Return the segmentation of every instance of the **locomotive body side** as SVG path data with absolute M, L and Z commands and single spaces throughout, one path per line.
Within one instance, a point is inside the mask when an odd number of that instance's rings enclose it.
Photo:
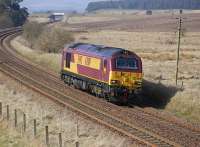
M 130 97 L 137 91 L 141 89 L 142 77 L 142 63 L 140 58 L 136 55 L 134 53 L 119 49 L 116 49 L 116 51 L 110 51 L 106 50 L 104 54 L 101 53 L 101 49 L 97 50 L 96 53 L 92 52 L 88 49 L 88 50 L 77 49 L 78 46 L 70 48 L 64 49 L 63 53 L 62 62 L 61 79 L 63 79 L 68 85 L 72 85 L 76 88 L 88 91 L 100 97 L 103 97 L 111 101 L 127 102 Z M 131 68 L 127 68 L 125 65 L 126 60 L 130 64 Z M 90 45 L 86 48 L 91 48 Z M 81 47 L 84 48 L 86 45 Z
M 63 52 L 64 58 L 63 56 L 62 65 L 62 70 L 66 72 L 68 72 L 72 74 L 77 74 L 77 78 L 79 74 L 79 76 L 84 76 L 85 78 L 89 78 L 89 79 L 105 83 L 106 84 L 110 83 L 109 82 L 109 73 L 108 73 L 105 75 L 102 74 L 103 59 L 100 57 L 94 57 L 90 55 L 82 54 L 84 53 L 79 53 L 75 51 L 76 52 Z M 67 56 L 69 58 L 67 59 Z M 69 59 L 70 58 L 71 58 L 70 61 Z M 106 69 L 108 68 L 107 66 Z M 70 56 L 72 57 L 69 57 Z M 71 63 L 68 63 L 69 62 Z

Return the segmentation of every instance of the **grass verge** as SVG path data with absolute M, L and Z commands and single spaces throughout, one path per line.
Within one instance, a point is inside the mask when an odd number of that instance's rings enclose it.
M 25 46 L 20 43 L 22 40 L 23 39 L 19 36 L 13 40 L 11 41 L 11 45 L 15 48 L 17 52 L 21 54 L 23 56 L 37 64 L 41 66 L 43 66 L 52 70 L 58 73 L 60 70 L 60 64 L 61 58 L 61 54 L 55 53 L 46 53 L 39 51 L 32 50 L 28 47 Z
M 8 125 L 5 125 L 5 124 L 1 122 L 0 125 L 0 147 L 27 147 L 27 145 L 26 141 L 22 139 L 20 135 L 11 129 L 6 126 Z

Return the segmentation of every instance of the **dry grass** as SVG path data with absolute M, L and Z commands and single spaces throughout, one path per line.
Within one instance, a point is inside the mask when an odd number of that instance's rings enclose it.
M 173 32 L 133 32 L 109 30 L 105 30 L 97 31 L 88 31 L 90 32 L 79 33 L 75 34 L 76 42 L 82 42 L 91 43 L 124 48 L 135 52 L 142 57 L 143 61 L 144 73 L 144 77 L 149 84 L 145 85 L 145 90 L 147 97 L 156 98 L 167 99 L 166 105 L 162 107 L 167 111 L 173 112 L 179 116 L 182 116 L 189 119 L 200 121 L 200 116 L 197 114 L 200 114 L 200 94 L 199 90 L 200 80 L 200 41 L 199 43 L 200 36 L 200 32 L 190 32 L 186 31 L 183 38 L 181 40 L 180 63 L 179 74 L 179 83 L 178 81 L 179 87 L 183 81 L 183 86 L 184 90 L 182 91 L 171 90 L 171 87 L 174 87 L 175 83 L 176 58 L 177 42 L 177 33 Z M 120 13 L 121 14 L 112 11 L 108 13 L 109 12 L 98 12 L 91 14 L 87 14 L 84 16 L 74 16 L 70 18 L 71 23 L 90 22 L 103 21 L 113 19 L 123 18 L 130 19 L 134 14 L 134 18 L 145 18 L 146 16 L 141 12 L 133 12 L 129 11 Z M 45 66 L 52 62 L 51 68 L 58 72 L 60 64 L 60 55 L 54 54 L 53 60 L 51 55 L 45 54 L 46 58 L 40 56 L 44 56 L 45 55 L 37 56 L 41 53 L 31 53 L 35 58 L 31 57 L 30 52 L 24 50 L 23 51 L 19 44 L 18 51 L 26 56 L 30 59 L 39 64 L 41 63 Z M 161 15 L 168 15 L 172 12 L 167 12 L 163 11 Z M 184 13 L 193 13 L 191 10 Z M 157 11 L 155 15 L 159 14 L 161 12 Z M 199 12 L 193 12 L 198 14 Z M 40 57 L 40 60 L 36 58 Z M 49 61 L 46 61 L 49 57 Z M 158 77 L 162 77 L 160 80 Z M 15 42 L 17 45 L 18 41 Z M 156 84 L 159 82 L 160 81 L 160 84 Z
M 198 114 L 200 113 L 200 105 L 199 96 L 200 98 L 199 88 L 198 84 L 200 84 L 200 82 L 196 82 L 196 85 L 192 88 L 186 88 L 182 87 L 185 89 L 175 87 L 175 86 L 165 84 L 153 81 L 154 82 L 146 80 L 148 81 L 144 81 L 143 88 L 143 92 L 142 97 L 143 95 L 143 100 L 137 105 L 141 105 L 143 107 L 149 106 L 165 110 L 171 112 L 180 117 L 182 117 L 190 121 L 193 121 L 198 123 L 200 122 L 200 118 Z M 188 80 L 188 82 L 195 83 L 195 80 Z
M 41 147 L 37 141 L 32 141 L 31 145 L 27 138 L 21 136 L 21 134 L 13 129 L 14 128 L 10 126 L 12 125 L 7 125 L 9 124 L 5 121 L 1 121 L 0 124 L 0 147 L 34 147 L 38 146 L 36 147 Z
M 32 48 L 32 49 L 50 53 L 58 53 L 64 46 L 64 45 L 73 41 L 74 41 L 73 34 L 70 32 L 66 30 L 63 30 L 59 28 L 53 27 L 43 26 L 45 25 L 37 22 L 27 22 L 23 27 L 23 36 L 26 40 L 26 44 Z
M 155 61 L 167 61 L 174 60 L 176 59 L 177 41 L 177 34 L 172 32 L 136 32 L 114 31 L 110 31 L 106 30 L 104 31 L 84 33 L 83 33 L 76 35 L 76 38 L 77 42 L 84 42 L 98 44 L 104 44 L 102 45 L 121 47 L 129 50 L 134 51 L 138 54 L 144 59 Z M 200 51 L 199 46 L 200 46 L 200 42 L 198 41 L 200 37 L 200 33 L 190 33 L 188 32 L 186 36 L 180 41 L 182 41 L 181 48 L 181 59 L 186 60 L 188 60 L 199 59 L 200 55 Z
M 60 70 L 60 66 L 61 56 L 60 54 L 50 53 L 43 53 L 45 52 L 31 50 L 30 48 L 23 45 L 19 42 L 24 42 L 22 38 L 21 37 L 17 37 L 16 39 L 11 42 L 12 46 L 15 47 L 18 52 L 23 56 L 24 56 L 35 63 L 42 66 L 47 67 L 56 72 L 59 72 Z
M 199 41 L 200 37 L 200 33 L 194 32 L 187 32 L 181 41 L 182 41 L 180 55 L 179 84 L 178 82 L 180 88 L 183 81 L 183 91 L 180 91 L 174 87 L 175 83 L 176 58 L 177 40 L 177 34 L 172 32 L 136 32 L 114 31 L 104 30 L 104 31 L 84 33 L 76 35 L 76 40 L 80 42 L 87 42 L 91 43 L 100 44 L 125 48 L 135 52 L 143 58 L 144 76 L 147 82 L 144 85 L 144 90 L 145 96 L 149 99 L 148 103 L 154 103 L 153 106 L 157 105 L 159 107 L 163 108 L 167 111 L 172 112 L 179 116 L 196 121 L 200 121 L 200 116 L 197 114 L 200 114 L 200 94 L 199 90 L 200 80 L 200 43 Z
M 57 53 L 61 51 L 64 47 L 64 45 L 70 43 L 74 41 L 73 34 L 65 30 L 64 30 L 57 28 L 46 28 L 40 35 L 35 43 L 36 44 L 34 48 L 45 52 L 52 53 Z
M 3 125 L 1 121 L 0 126 L 0 133 L 1 131 L 0 136 L 0 146 L 3 147 L 13 146 L 18 147 L 25 147 L 25 145 L 24 140 L 23 142 L 21 138 L 18 134 L 17 136 L 15 132 L 14 134 L 14 131 L 9 130 L 4 124 Z
M 28 18 L 29 21 L 32 22 L 44 23 L 49 22 L 49 17 L 48 19 L 49 14 L 44 13 L 40 13 L 34 14 L 35 13 L 31 14 L 30 15 Z
M 119 17 L 109 16 L 100 16 L 96 17 L 98 16 L 88 15 L 84 15 L 86 16 L 74 16 L 69 18 L 68 23 L 72 24 L 81 23 L 96 22 L 106 21 L 115 20 L 119 19 Z
M 116 134 L 104 127 L 94 123 L 87 119 L 83 117 L 79 116 L 73 112 L 72 112 L 65 107 L 62 107 L 56 103 L 44 97 L 43 96 L 28 89 L 19 83 L 17 83 L 4 75 L 0 74 L 1 83 L 0 86 L 0 100 L 5 106 L 6 104 L 10 105 L 10 112 L 13 112 L 13 109 L 20 109 L 21 111 L 26 113 L 27 117 L 27 128 L 26 135 L 32 143 L 33 133 L 32 123 L 33 119 L 37 119 L 37 125 L 38 123 L 37 130 L 38 130 L 37 141 L 44 144 L 44 126 L 48 124 L 50 131 L 50 142 L 52 147 L 58 146 L 58 133 L 62 132 L 63 139 L 64 143 L 64 146 L 73 147 L 75 146 L 75 141 L 79 140 L 81 147 L 103 147 L 101 146 L 109 147 L 114 146 L 118 147 L 131 146 L 137 146 L 129 141 L 128 139 L 117 134 Z M 77 123 L 78 122 L 79 136 L 77 139 Z M 18 113 L 19 120 L 24 120 L 20 117 L 23 114 Z M 13 113 L 10 115 L 14 115 Z
M 102 31 L 77 34 L 76 39 L 78 41 L 88 42 L 98 44 L 102 44 L 110 46 L 115 46 L 125 48 L 130 50 L 142 52 L 143 51 L 146 53 L 151 52 L 152 54 L 153 50 L 155 52 L 170 51 L 176 51 L 177 47 L 177 34 L 172 32 L 136 32 L 116 31 L 104 30 Z M 200 35 L 200 33 L 189 33 L 188 31 L 187 35 L 182 39 L 181 49 L 198 49 L 200 45 L 199 39 Z M 87 40 L 81 40 L 81 38 L 87 38 Z M 170 41 L 175 43 L 169 43 Z
M 36 22 L 28 22 L 24 24 L 23 29 L 24 30 L 23 33 L 23 37 L 26 38 L 27 42 L 29 43 L 31 48 L 33 48 L 35 44 L 36 41 L 40 35 L 43 31 L 44 29 L 44 25 L 42 24 L 40 24 Z

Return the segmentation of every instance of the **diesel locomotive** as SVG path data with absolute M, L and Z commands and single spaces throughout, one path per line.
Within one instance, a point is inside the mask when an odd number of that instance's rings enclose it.
M 92 93 L 96 96 L 104 98 L 112 102 L 118 102 L 127 103 L 130 99 L 134 98 L 134 95 L 141 91 L 143 74 L 142 71 L 142 62 L 140 57 L 133 52 L 121 48 L 102 46 L 104 45 L 98 45 L 82 43 L 78 43 L 65 47 L 62 53 L 61 72 L 61 78 L 66 84 L 71 85 L 76 88 Z

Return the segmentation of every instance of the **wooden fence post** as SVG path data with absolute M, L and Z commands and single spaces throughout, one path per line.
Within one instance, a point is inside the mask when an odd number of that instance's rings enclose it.
M 36 119 L 34 119 L 34 137 L 36 138 L 37 133 L 36 124 Z
M 49 133 L 48 126 L 45 126 L 45 131 L 46 139 L 46 143 L 47 147 L 49 147 Z
M 59 133 L 59 147 L 62 147 L 62 135 L 63 134 Z
M 23 131 L 26 132 L 26 115 L 27 114 L 23 113 Z
M 15 124 L 14 122 L 15 125 L 15 129 L 17 126 L 17 110 L 15 108 L 14 113 L 14 120 Z
M 79 142 L 77 140 L 76 145 L 76 147 L 79 147 Z
M 2 102 L 0 102 L 0 117 L 2 117 Z
M 9 111 L 9 105 L 5 106 L 7 107 L 7 119 L 8 121 L 10 116 Z

